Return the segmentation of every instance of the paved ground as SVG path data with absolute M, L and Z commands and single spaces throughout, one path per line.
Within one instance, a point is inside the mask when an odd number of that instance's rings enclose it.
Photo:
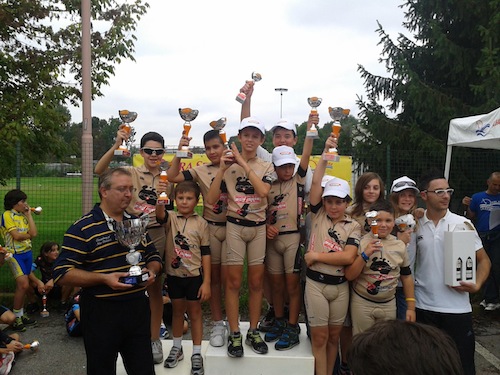
M 48 318 L 37 317 L 38 325 L 27 329 L 21 336 L 23 343 L 40 340 L 40 349 L 36 352 L 26 351 L 20 354 L 11 373 L 15 375 L 29 374 L 48 375 L 86 375 L 85 362 L 85 355 L 82 338 L 70 338 L 66 332 L 62 314 L 52 310 Z M 476 349 L 476 366 L 478 375 L 485 375 L 500 374 L 500 311 L 486 313 L 479 307 L 475 306 L 474 320 L 477 344 Z M 206 323 L 205 333 L 209 327 Z

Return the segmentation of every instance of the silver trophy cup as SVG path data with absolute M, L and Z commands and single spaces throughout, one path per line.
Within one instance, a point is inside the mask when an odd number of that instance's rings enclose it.
M 246 94 L 245 92 L 241 92 L 236 96 L 235 100 L 242 104 L 245 102 L 246 98 Z M 261 74 L 256 72 L 252 72 L 251 77 L 251 79 L 255 82 L 257 82 L 261 80 L 262 78 Z
M 119 110 L 119 115 L 122 122 L 119 129 L 122 129 L 127 133 L 129 137 L 127 141 L 124 140 L 117 150 L 114 151 L 114 155 L 119 156 L 130 157 L 131 155 L 130 147 L 132 139 L 135 133 L 135 132 L 131 124 L 137 117 L 137 113 L 126 110 Z
M 191 129 L 191 124 L 190 122 L 194 120 L 198 115 L 199 111 L 194 109 L 188 108 L 179 108 L 179 115 L 185 122 L 183 125 L 183 136 L 188 137 Z M 182 146 L 182 148 L 175 153 L 178 158 L 188 158 L 188 159 L 192 158 L 192 154 L 187 146 Z
M 317 97 L 310 97 L 306 100 L 311 107 L 311 114 L 317 114 L 317 107 L 322 103 L 322 99 Z M 318 131 L 317 126 L 313 124 L 310 129 L 306 134 L 306 137 L 309 138 L 315 139 L 319 139 Z
M 145 237 L 146 229 L 149 219 L 147 215 L 142 216 L 144 217 L 134 219 L 130 219 L 115 223 L 115 229 L 117 240 L 124 246 L 128 247 L 129 251 L 126 256 L 126 260 L 131 266 L 129 270 L 129 276 L 121 278 L 121 282 L 134 285 L 142 283 L 148 280 L 149 276 L 149 272 L 142 272 L 141 267 L 137 265 L 141 261 L 142 257 L 140 252 L 136 251 L 136 248 Z

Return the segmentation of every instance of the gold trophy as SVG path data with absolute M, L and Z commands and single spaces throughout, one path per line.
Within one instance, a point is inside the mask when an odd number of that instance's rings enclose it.
M 194 120 L 200 111 L 189 108 L 179 108 L 179 112 L 180 116 L 185 122 L 183 126 L 183 131 L 182 135 L 188 137 L 191 129 L 191 124 L 190 122 Z M 181 149 L 176 152 L 176 156 L 179 158 L 185 158 L 189 159 L 192 158 L 192 154 L 189 150 L 189 146 L 182 146 Z
M 376 211 L 369 211 L 364 214 L 368 221 L 369 219 L 369 223 L 373 236 L 378 239 L 379 238 L 378 231 L 378 224 L 376 218 L 378 216 L 378 212 Z M 381 257 L 383 257 L 383 248 L 381 247 L 380 249 L 381 253 Z M 381 244 L 380 240 L 379 239 L 379 244 Z
M 219 135 L 225 147 L 229 149 L 229 147 L 226 133 L 224 129 L 224 126 L 225 128 L 227 122 L 227 118 L 223 117 L 218 120 L 212 121 L 210 122 L 210 126 L 215 130 L 219 131 Z
M 307 100 L 309 105 L 311 106 L 311 114 L 317 115 L 317 108 L 321 104 L 322 100 L 323 99 L 316 97 L 309 97 Z M 309 131 L 307 131 L 306 136 L 307 138 L 318 139 L 319 139 L 318 130 L 315 124 L 312 124 L 312 125 Z
M 334 121 L 332 125 L 332 132 L 334 136 L 338 141 L 339 136 L 342 126 L 341 128 L 340 120 L 345 118 L 349 115 L 350 111 L 349 109 L 344 109 L 340 107 L 329 107 L 328 109 L 330 116 Z M 340 158 L 337 148 L 330 148 L 327 153 L 323 154 L 323 160 L 326 160 L 335 162 L 339 162 Z
M 245 102 L 246 98 L 246 93 L 242 92 L 241 92 L 236 96 L 235 100 L 242 104 Z M 256 72 L 252 72 L 251 77 L 251 79 L 255 82 L 257 82 L 261 80 L 262 78 L 261 74 Z
M 160 193 L 157 199 L 157 204 L 160 205 L 167 205 L 170 203 L 170 199 L 165 191 Z M 168 178 L 167 171 L 163 169 L 162 170 L 159 177 L 162 182 L 168 183 Z
M 133 128 L 130 124 L 137 118 L 137 112 L 131 112 L 127 110 L 119 110 L 119 115 L 122 122 L 119 128 L 123 130 L 128 134 L 128 138 L 126 141 L 124 140 L 117 150 L 114 151 L 114 155 L 117 156 L 130 157 L 131 155 L 130 149 L 131 139 L 134 136 L 135 132 Z

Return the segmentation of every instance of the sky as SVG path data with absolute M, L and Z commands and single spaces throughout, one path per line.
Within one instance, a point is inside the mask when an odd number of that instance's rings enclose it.
M 148 0 L 150 7 L 147 13 L 139 22 L 136 32 L 135 55 L 136 61 L 125 61 L 118 65 L 109 85 L 103 88 L 104 97 L 96 98 L 92 104 L 92 115 L 104 119 L 118 116 L 118 110 L 123 109 L 137 112 L 138 116 L 133 124 L 137 141 L 147 131 L 156 131 L 164 136 L 166 145 L 173 146 L 178 145 L 184 121 L 180 117 L 177 109 L 187 107 L 199 110 L 199 115 L 191 124 L 191 146 L 203 146 L 203 133 L 211 129 L 209 123 L 222 117 L 227 117 L 226 133 L 230 136 L 237 135 L 241 106 L 234 98 L 254 70 L 262 75 L 262 80 L 256 84 L 252 100 L 252 115 L 258 117 L 269 130 L 281 115 L 299 124 L 306 120 L 310 109 L 306 98 L 316 96 L 324 100 L 318 109 L 321 124 L 331 121 L 327 110 L 329 106 L 348 108 L 355 117 L 359 111 L 355 103 L 358 96 L 366 97 L 363 81 L 357 69 L 360 64 L 373 74 L 388 76 L 385 66 L 378 61 L 381 56 L 380 37 L 376 32 L 378 20 L 394 41 L 400 32 L 409 36 L 409 32 L 403 28 L 404 10 L 399 7 L 405 0 L 352 0 L 348 1 L 328 0 L 254 0 L 246 2 L 230 0 L 188 0 L 180 1 Z M 82 106 L 78 108 L 70 107 L 73 122 L 82 122 Z M 282 96 L 274 88 L 288 88 Z

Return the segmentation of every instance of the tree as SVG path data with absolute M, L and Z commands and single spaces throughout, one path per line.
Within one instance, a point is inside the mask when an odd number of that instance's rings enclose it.
M 406 174 L 418 178 L 423 170 L 436 165 L 443 166 L 450 118 L 461 117 L 488 112 L 500 106 L 500 60 L 499 53 L 500 21 L 500 0 L 408 0 L 403 5 L 406 9 L 404 26 L 414 35 L 410 38 L 400 34 L 395 43 L 379 24 L 378 31 L 382 48 L 382 57 L 378 60 L 385 65 L 391 77 L 384 77 L 371 74 L 361 64 L 358 68 L 368 94 L 367 99 L 357 98 L 360 109 L 360 121 L 353 131 L 355 160 L 364 168 L 378 172 L 385 178 L 389 178 L 385 172 L 386 159 L 390 159 L 390 170 L 393 178 Z M 468 175 L 456 176 L 456 183 L 473 180 Z M 456 152 L 471 156 L 479 150 L 463 149 Z
M 65 146 L 60 133 L 68 125 L 70 118 L 69 113 L 63 106 L 68 103 L 77 104 L 81 96 L 78 83 L 81 83 L 80 11 L 81 1 L 71 0 L 56 0 L 52 1 L 34 0 L 10 0 L 0 3 L 0 103 L 0 177 L 5 178 L 12 175 L 9 166 L 13 164 L 14 145 L 19 141 L 25 161 L 39 161 L 44 154 L 63 155 Z M 93 96 L 102 96 L 101 87 L 107 84 L 115 70 L 114 65 L 120 63 L 122 59 L 133 59 L 135 37 L 133 33 L 141 16 L 146 12 L 149 5 L 142 0 L 137 0 L 130 4 L 122 4 L 114 0 L 92 0 L 92 19 L 98 21 L 98 28 L 93 29 L 91 37 L 93 64 L 92 70 Z

